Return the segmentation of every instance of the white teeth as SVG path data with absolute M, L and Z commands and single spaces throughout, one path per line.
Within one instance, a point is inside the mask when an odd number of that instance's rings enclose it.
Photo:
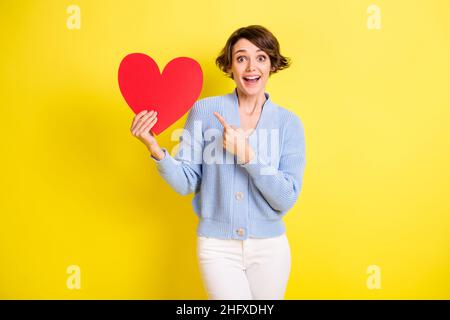
M 244 77 L 244 79 L 249 80 L 254 80 L 259 78 L 259 76 L 254 76 L 252 77 Z

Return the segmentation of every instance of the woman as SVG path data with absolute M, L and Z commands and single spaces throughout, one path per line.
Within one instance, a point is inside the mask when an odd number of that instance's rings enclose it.
M 209 299 L 283 299 L 291 267 L 290 249 L 282 218 L 295 203 L 301 190 L 305 161 L 304 129 L 301 120 L 293 113 L 273 103 L 264 88 L 270 75 L 289 66 L 289 60 L 280 54 L 278 41 L 265 27 L 254 25 L 237 30 L 231 35 L 215 63 L 236 82 L 236 89 L 227 95 L 204 98 L 196 102 L 189 113 L 176 156 L 172 157 L 165 148 L 161 148 L 150 131 L 157 121 L 156 111 L 143 111 L 135 116 L 131 129 L 132 133 L 147 146 L 161 176 L 180 194 L 195 193 L 192 203 L 199 220 L 197 231 L 197 252 L 201 274 Z

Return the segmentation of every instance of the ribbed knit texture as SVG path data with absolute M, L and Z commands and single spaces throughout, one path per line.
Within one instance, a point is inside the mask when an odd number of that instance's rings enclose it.
M 268 92 L 256 130 L 249 136 L 249 142 L 256 155 L 250 163 L 238 164 L 235 157 L 223 149 L 222 135 L 223 127 L 214 115 L 215 111 L 221 114 L 230 125 L 240 126 L 237 91 L 236 87 L 232 93 L 221 96 L 208 97 L 197 101 L 189 112 L 177 153 L 173 158 L 164 147 L 165 157 L 159 161 L 150 156 L 156 164 L 158 172 L 177 193 L 185 195 L 195 192 L 192 202 L 193 208 L 199 219 L 196 235 L 224 239 L 269 238 L 285 233 L 285 225 L 282 218 L 298 199 L 302 186 L 303 175 L 306 162 L 305 157 L 305 141 L 303 123 L 295 114 L 273 103 Z M 223 159 L 222 163 L 213 163 L 204 155 L 215 155 L 214 149 L 222 151 L 224 156 L 213 159 Z

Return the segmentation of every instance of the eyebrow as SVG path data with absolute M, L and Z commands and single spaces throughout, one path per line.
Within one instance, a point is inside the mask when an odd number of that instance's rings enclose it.
M 234 54 L 236 54 L 240 52 L 244 52 L 248 50 L 245 49 L 239 49 L 241 50 L 237 50 Z M 257 52 L 262 51 L 264 50 L 259 49 L 257 50 L 255 51 Z

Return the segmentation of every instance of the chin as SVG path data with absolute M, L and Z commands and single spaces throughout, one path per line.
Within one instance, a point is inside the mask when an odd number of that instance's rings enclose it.
M 253 95 L 258 93 L 265 89 L 260 86 L 254 87 L 247 87 L 244 83 L 241 87 L 241 91 L 245 92 L 246 93 L 251 94 Z

